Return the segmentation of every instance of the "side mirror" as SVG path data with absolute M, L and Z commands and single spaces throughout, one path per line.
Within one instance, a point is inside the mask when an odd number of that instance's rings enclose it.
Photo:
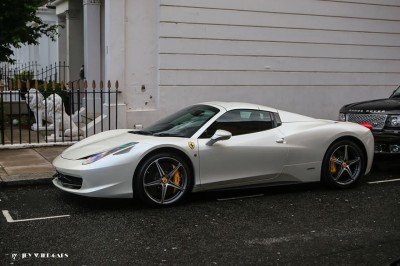
M 225 140 L 227 140 L 231 138 L 232 137 L 232 133 L 225 130 L 217 130 L 213 136 L 211 138 L 206 144 L 206 145 L 211 146 L 218 141 Z

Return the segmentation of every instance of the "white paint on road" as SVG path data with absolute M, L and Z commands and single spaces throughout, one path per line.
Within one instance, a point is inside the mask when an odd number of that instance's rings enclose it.
M 53 219 L 57 218 L 61 218 L 70 217 L 70 215 L 61 215 L 57 216 L 41 217 L 37 218 L 25 219 L 14 220 L 11 216 L 8 210 L 2 210 L 2 212 L 7 221 L 7 222 L 12 223 L 19 222 L 23 222 L 39 220 Z
M 385 183 L 392 182 L 396 182 L 400 181 L 400 179 L 390 179 L 388 180 L 384 180 L 376 181 L 368 182 L 368 184 L 374 184 Z
M 320 231 L 316 230 L 312 230 L 307 232 L 296 234 L 267 238 L 256 238 L 243 241 L 248 245 L 253 246 L 257 245 L 268 246 L 285 243 L 294 242 L 298 245 L 300 243 L 310 241 L 317 242 L 321 239 L 329 239 L 336 238 L 351 239 L 357 236 L 365 236 L 371 234 L 374 230 L 370 228 L 361 228 L 355 227 L 353 228 L 333 228 L 327 229 Z

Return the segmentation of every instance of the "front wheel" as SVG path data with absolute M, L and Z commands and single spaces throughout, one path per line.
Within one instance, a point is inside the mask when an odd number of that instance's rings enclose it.
M 178 156 L 174 154 L 167 154 L 157 154 L 147 159 L 142 163 L 136 176 L 134 177 L 133 186 L 134 195 L 146 204 L 154 206 L 164 206 L 176 204 L 184 199 L 191 190 L 193 185 L 193 182 L 190 170 L 186 162 Z
M 365 170 L 365 155 L 357 144 L 353 141 L 343 140 L 344 141 L 339 141 L 331 145 L 328 149 L 323 160 L 321 180 L 328 186 L 336 188 L 346 188 L 354 186 L 364 174 Z

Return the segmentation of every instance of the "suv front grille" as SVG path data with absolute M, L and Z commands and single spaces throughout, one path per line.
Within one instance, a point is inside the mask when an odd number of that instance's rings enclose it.
M 387 115 L 379 114 L 355 114 L 350 113 L 348 116 L 347 121 L 356 123 L 360 124 L 361 123 L 367 123 L 372 125 L 373 127 L 373 129 L 383 129 L 385 125 L 385 120 L 386 122 Z

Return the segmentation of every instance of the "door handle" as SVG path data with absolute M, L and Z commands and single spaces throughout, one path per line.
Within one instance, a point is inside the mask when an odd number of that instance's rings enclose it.
M 285 144 L 286 143 L 284 138 L 279 138 L 281 139 L 276 140 L 276 143 Z

